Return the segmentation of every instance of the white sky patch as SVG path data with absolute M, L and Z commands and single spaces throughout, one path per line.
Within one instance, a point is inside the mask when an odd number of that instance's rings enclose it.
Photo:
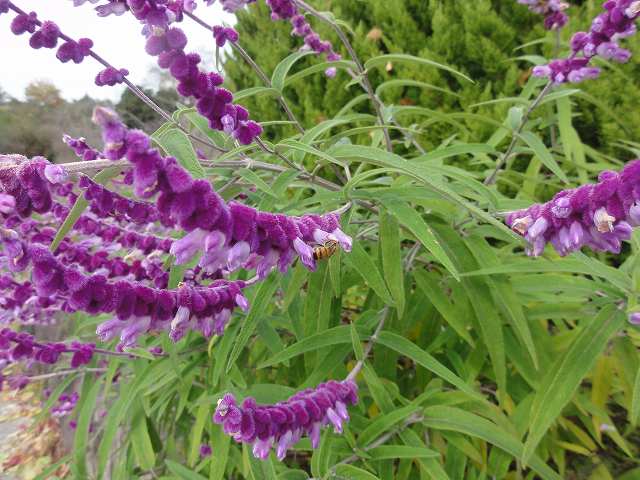
M 48 80 L 55 84 L 66 99 L 78 99 L 88 95 L 96 99 L 118 100 L 124 87 L 120 85 L 113 87 L 97 87 L 94 82 L 95 76 L 103 67 L 88 56 L 81 65 L 70 62 L 63 64 L 55 57 L 56 49 L 32 49 L 28 43 L 28 34 L 16 36 L 11 33 L 10 24 L 15 14 L 10 13 L 0 15 L 0 87 L 12 97 L 23 99 L 25 87 L 34 80 Z M 17 6 L 26 11 L 36 10 L 39 20 L 51 20 L 57 23 L 62 31 L 76 40 L 83 37 L 91 38 L 94 43 L 94 51 L 117 68 L 127 68 L 130 72 L 129 79 L 136 84 L 151 86 L 145 79 L 151 67 L 155 66 L 155 58 L 149 56 L 144 49 L 145 40 L 141 34 L 142 25 L 128 12 L 121 16 L 99 17 L 88 2 L 80 7 L 73 7 L 72 0 L 48 0 L 44 2 L 35 2 L 27 0 L 14 0 Z M 187 51 L 196 51 L 206 58 L 207 64 L 213 64 L 215 53 L 215 44 L 211 33 L 186 17 L 178 26 L 184 30 L 189 40 Z M 201 3 L 194 13 L 211 25 L 226 23 L 235 24 L 235 16 L 222 11 L 218 2 L 208 8 Z

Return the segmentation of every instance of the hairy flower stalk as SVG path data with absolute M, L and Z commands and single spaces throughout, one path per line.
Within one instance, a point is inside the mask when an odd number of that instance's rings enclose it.
M 620 173 L 605 171 L 599 175 L 599 183 L 559 192 L 551 201 L 543 204 L 536 204 L 524 210 L 510 213 L 505 220 L 508 225 L 527 240 L 529 244 L 527 251 L 528 255 L 537 256 L 542 254 L 546 244 L 551 243 L 559 254 L 563 256 L 586 245 L 595 251 L 605 251 L 618 254 L 621 248 L 621 242 L 630 238 L 633 226 L 640 226 L 640 159 L 627 164 Z
M 608 0 L 603 3 L 604 11 L 594 19 L 589 32 L 577 32 L 571 39 L 571 54 L 569 58 L 553 60 L 550 64 L 533 68 L 533 76 L 548 78 L 553 82 L 557 84 L 569 82 L 578 83 L 584 80 L 599 77 L 600 69 L 591 65 L 591 61 L 595 57 L 620 63 L 627 63 L 631 56 L 631 52 L 619 46 L 619 40 L 634 35 L 637 30 L 635 22 L 640 15 L 640 0 Z
M 285 401 L 270 405 L 258 405 L 252 397 L 246 398 L 239 407 L 233 394 L 226 394 L 218 403 L 213 419 L 215 423 L 223 425 L 224 431 L 237 441 L 252 445 L 254 457 L 265 460 L 273 447 L 279 460 L 284 459 L 288 450 L 304 436 L 308 436 L 314 449 L 318 447 L 322 428 L 331 425 L 336 433 L 342 433 L 344 424 L 349 420 L 347 406 L 358 403 L 357 386 L 354 381 L 330 381 L 320 385 L 314 389 L 308 389 L 297 393 Z

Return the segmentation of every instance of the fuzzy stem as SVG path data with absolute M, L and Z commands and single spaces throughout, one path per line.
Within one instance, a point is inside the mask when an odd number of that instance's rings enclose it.
M 524 129 L 529 119 L 531 114 L 550 90 L 553 86 L 553 82 L 549 81 L 541 91 L 540 93 L 531 104 L 525 113 L 518 127 L 513 133 L 511 142 L 506 151 L 497 163 L 493 172 L 485 179 L 484 184 L 487 185 L 492 185 L 496 180 L 500 169 L 504 166 L 511 156 L 516 145 L 520 135 Z
M 385 307 L 381 315 L 381 318 L 373 334 L 370 338 L 368 343 L 364 351 L 363 358 L 357 362 L 347 376 L 345 380 L 349 381 L 353 381 L 359 373 L 363 367 L 365 361 L 371 352 L 384 326 L 386 320 L 388 316 L 390 309 L 389 307 Z
M 64 370 L 41 375 L 31 376 L 27 377 L 30 382 L 44 380 L 60 376 L 64 376 L 76 373 L 85 373 L 104 372 L 108 370 L 105 368 L 87 368 L 85 369 L 78 369 Z

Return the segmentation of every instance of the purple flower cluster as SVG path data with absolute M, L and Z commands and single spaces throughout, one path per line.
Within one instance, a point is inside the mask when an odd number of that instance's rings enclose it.
M 221 48 L 225 45 L 227 41 L 233 43 L 237 42 L 239 38 L 238 32 L 234 29 L 229 27 L 219 26 L 217 25 L 213 27 L 213 31 L 214 37 L 216 41 L 216 45 Z
M 103 274 L 86 275 L 76 268 L 65 265 L 44 247 L 35 245 L 28 247 L 27 253 L 32 263 L 32 280 L 37 292 L 41 296 L 61 295 L 67 298 L 68 311 L 83 311 L 93 315 L 107 313 L 113 313 L 118 317 L 103 323 L 98 327 L 97 334 L 104 342 L 120 335 L 119 349 L 135 346 L 140 335 L 153 331 L 169 331 L 171 338 L 176 342 L 190 329 L 200 330 L 206 337 L 222 334 L 230 318 L 231 312 L 236 306 L 246 310 L 249 304 L 241 292 L 246 282 L 218 280 L 205 287 L 184 286 L 176 290 L 155 289 L 138 282 L 123 280 L 112 282 Z
M 45 167 L 50 164 L 42 157 L 34 157 L 31 161 L 21 155 L 0 155 L 0 190 L 4 196 L 0 200 L 4 206 L 3 210 L 10 212 L 14 211 L 23 218 L 30 216 L 32 212 L 43 213 L 49 211 L 52 205 L 52 200 L 49 190 L 48 181 L 45 176 Z M 12 202 L 6 196 L 14 197 Z
M 604 12 L 597 16 L 593 21 L 589 32 L 577 32 L 571 39 L 571 56 L 566 59 L 557 59 L 546 65 L 538 66 L 533 69 L 533 75 L 550 79 L 553 83 L 578 83 L 586 79 L 596 78 L 600 72 L 599 68 L 590 66 L 591 60 L 596 56 L 606 60 L 611 60 L 621 63 L 627 62 L 631 56 L 631 52 L 619 46 L 618 40 L 634 35 L 637 31 L 635 21 L 640 15 L 640 0 L 608 0 L 603 3 Z
M 167 69 L 178 82 L 178 92 L 185 97 L 193 97 L 196 102 L 196 108 L 201 115 L 208 119 L 210 127 L 231 134 L 242 144 L 251 144 L 262 132 L 262 127 L 257 123 L 249 119 L 248 111 L 241 106 L 232 104 L 233 96 L 231 92 L 221 87 L 224 78 L 214 72 L 205 72 L 200 69 L 201 57 L 195 53 L 186 53 L 187 38 L 181 29 L 170 26 L 173 21 L 182 20 L 182 6 L 178 3 L 170 3 L 163 5 L 150 0 L 128 1 L 129 9 L 135 17 L 145 24 L 144 32 L 147 37 L 146 50 L 150 55 L 158 57 L 158 64 L 162 69 Z M 218 44 L 228 41 L 237 41 L 237 33 L 232 29 L 223 29 L 214 34 Z
M 291 0 L 266 0 L 267 4 L 272 10 L 271 16 L 273 20 L 289 20 L 292 26 L 292 35 L 303 38 L 304 42 L 304 48 L 312 51 L 318 54 L 326 54 L 327 60 L 331 62 L 341 60 L 341 55 L 335 52 L 330 42 L 322 40 L 318 34 L 314 31 L 304 15 L 300 13 L 295 3 Z M 325 71 L 326 76 L 333 77 L 336 73 L 336 69 L 331 67 Z
M 357 385 L 349 380 L 343 382 L 332 381 L 322 384 L 314 389 L 309 389 L 299 392 L 287 400 L 273 405 L 258 405 L 253 398 L 246 398 L 239 407 L 233 394 L 227 394 L 219 401 L 213 418 L 215 423 L 223 425 L 224 431 L 236 440 L 253 446 L 253 455 L 260 459 L 266 459 L 273 447 L 279 460 L 284 459 L 288 450 L 304 436 L 309 436 L 313 448 L 317 448 L 319 444 L 321 428 L 331 424 L 337 434 L 343 432 L 343 424 L 349 421 L 347 406 L 358 403 Z
M 73 228 L 77 231 L 83 234 L 103 241 L 108 244 L 118 243 L 124 247 L 129 248 L 138 248 L 146 254 L 148 254 L 154 251 L 169 252 L 174 242 L 171 238 L 163 238 L 153 235 L 147 235 L 104 222 L 100 220 L 87 215 L 81 215 Z M 54 215 L 61 220 L 65 219 L 69 213 L 69 209 L 59 204 L 55 204 L 53 211 Z
M 167 215 L 161 215 L 155 204 L 137 201 L 130 199 L 111 191 L 102 185 L 96 183 L 88 177 L 82 175 L 78 184 L 79 188 L 84 189 L 84 198 L 89 202 L 92 212 L 101 217 L 105 217 L 112 214 L 125 216 L 127 221 L 137 224 L 146 224 L 160 221 L 166 226 L 173 226 L 173 223 Z
M 77 392 L 73 392 L 73 393 L 69 395 L 65 394 L 60 395 L 57 400 L 56 404 L 51 408 L 51 415 L 58 418 L 67 416 L 71 414 L 75 408 L 79 399 L 79 395 Z
M 599 183 L 559 192 L 551 201 L 543 204 L 536 204 L 525 210 L 510 213 L 505 221 L 513 230 L 524 236 L 529 243 L 528 255 L 539 256 L 548 242 L 563 256 L 586 245 L 594 250 L 611 252 L 616 254 L 620 252 L 622 241 L 630 239 L 632 227 L 640 225 L 640 159 L 627 164 L 619 174 L 612 171 L 603 171 L 599 177 Z
M 95 345 L 73 341 L 69 344 L 61 343 L 39 343 L 34 336 L 24 332 L 17 332 L 4 327 L 0 332 L 0 390 L 5 377 L 1 373 L 7 366 L 20 362 L 27 363 L 36 362 L 51 365 L 56 364 L 63 353 L 72 353 L 71 364 L 72 369 L 90 363 L 95 350 Z M 16 377 L 12 383 L 11 379 L 9 383 L 12 388 L 24 388 L 28 383 L 28 378 L 21 375 Z
M 100 158 L 100 152 L 88 145 L 85 138 L 73 138 L 68 135 L 64 135 L 63 138 L 64 143 L 68 145 L 81 160 L 86 161 L 95 160 Z
M 225 267 L 229 272 L 242 267 L 255 270 L 262 279 L 276 266 L 284 273 L 297 254 L 309 269 L 315 269 L 314 246 L 332 240 L 338 241 L 345 251 L 351 251 L 351 239 L 340 230 L 338 216 L 334 214 L 293 217 L 263 212 L 236 202 L 226 203 L 213 189 L 210 183 L 204 180 L 196 180 L 171 157 L 163 158 L 157 149 L 151 148 L 151 142 L 148 136 L 142 132 L 134 130 L 129 131 L 112 111 L 99 107 L 94 111 L 94 120 L 102 127 L 105 144 L 104 156 L 113 160 L 125 157 L 133 164 L 133 186 L 137 195 L 147 197 L 158 194 L 157 207 L 161 214 L 171 217 L 177 225 L 189 233 L 173 244 L 170 252 L 176 256 L 176 264 L 188 263 L 196 254 L 203 253 L 198 265 L 210 274 Z
M 568 17 L 565 12 L 569 7 L 569 4 L 560 0 L 518 0 L 518 3 L 529 6 L 529 10 L 545 17 L 544 23 L 546 30 L 559 29 L 565 26 L 568 21 Z

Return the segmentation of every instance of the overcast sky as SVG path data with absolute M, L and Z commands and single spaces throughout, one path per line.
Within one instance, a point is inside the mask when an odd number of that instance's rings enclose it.
M 55 50 L 46 49 L 34 50 L 29 47 L 27 33 L 17 37 L 11 33 L 9 26 L 14 14 L 0 14 L 0 87 L 14 97 L 22 99 L 25 87 L 34 80 L 48 80 L 54 83 L 66 99 L 78 99 L 87 94 L 97 99 L 118 99 L 123 87 L 99 87 L 94 84 L 94 79 L 101 66 L 89 57 L 80 65 L 72 63 L 62 64 L 55 57 Z M 112 16 L 99 18 L 89 2 L 80 7 L 73 7 L 72 0 L 50 0 L 34 2 L 30 0 L 15 0 L 16 5 L 27 11 L 36 7 L 39 19 L 56 21 L 63 32 L 75 39 L 89 36 L 94 42 L 94 51 L 118 68 L 127 68 L 131 73 L 129 79 L 135 83 L 145 85 L 145 78 L 155 61 L 144 52 L 144 39 L 140 32 L 142 27 L 129 12 L 119 17 Z M 189 39 L 189 48 L 198 50 L 202 54 L 215 55 L 215 46 L 211 33 L 188 19 L 181 24 Z M 209 24 L 234 23 L 236 17 L 223 11 L 217 2 L 208 8 L 201 4 L 195 12 Z

